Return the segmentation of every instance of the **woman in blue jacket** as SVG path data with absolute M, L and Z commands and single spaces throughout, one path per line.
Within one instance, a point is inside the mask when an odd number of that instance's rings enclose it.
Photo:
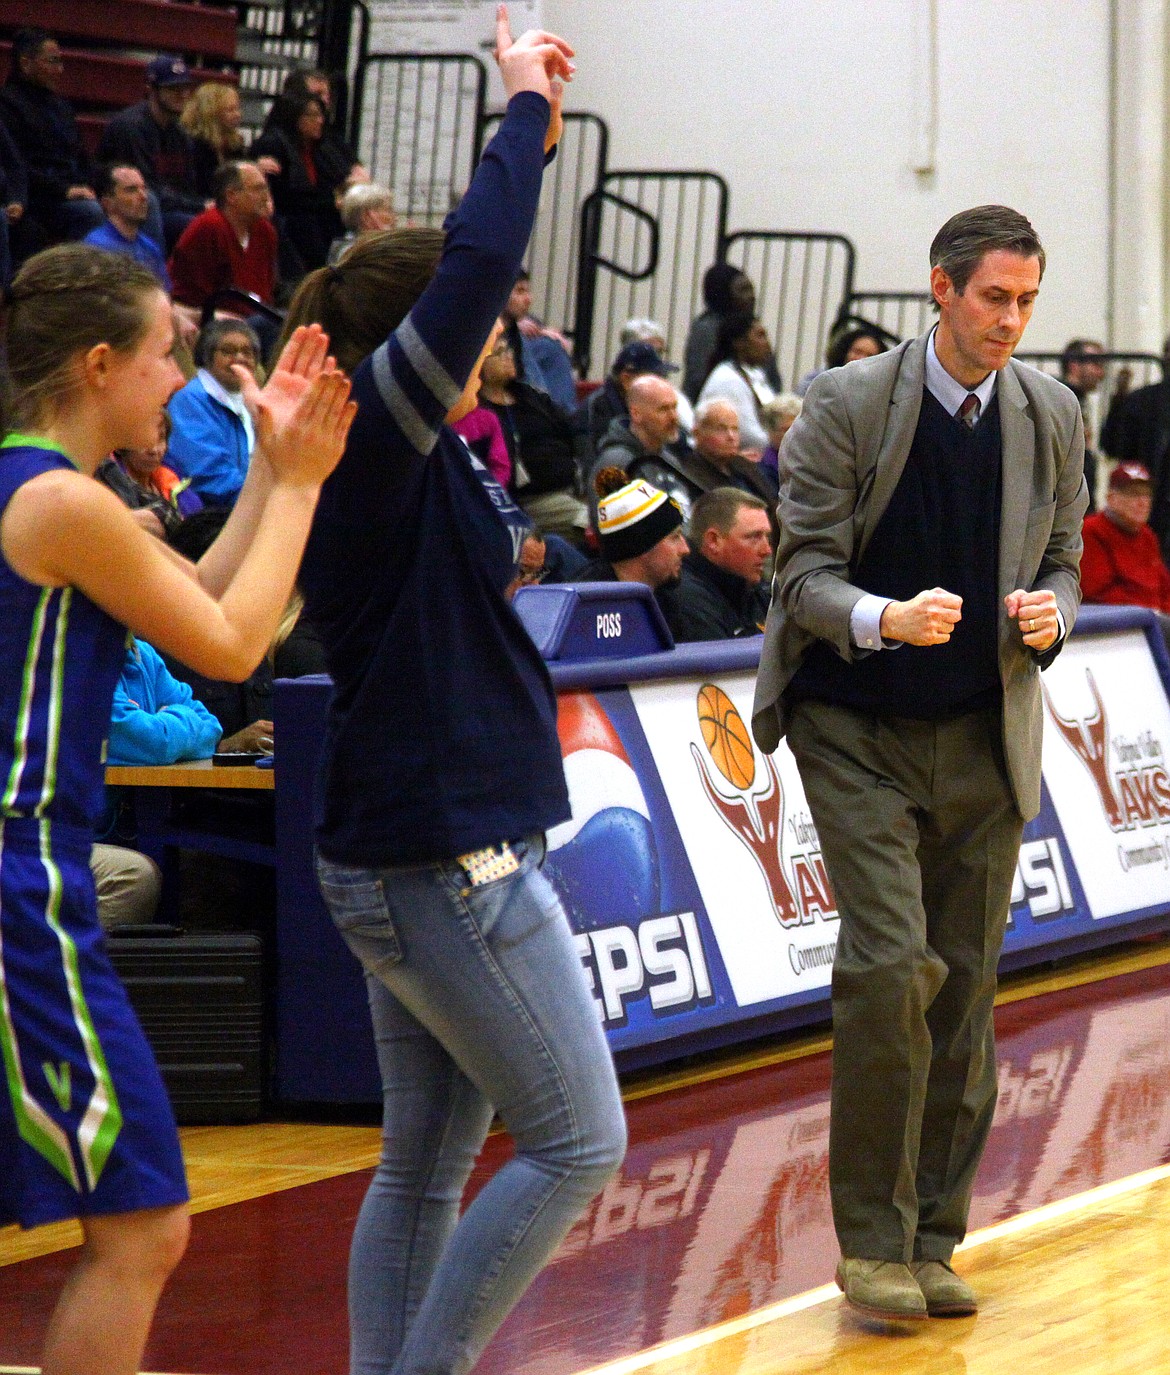
M 485 483 L 451 424 L 474 406 L 479 371 L 531 233 L 546 153 L 559 132 L 559 80 L 571 73 L 568 45 L 546 33 L 528 33 L 513 45 L 501 6 L 496 51 L 509 102 L 504 120 L 445 230 L 392 230 L 356 244 L 338 265 L 309 275 L 291 306 L 288 325 L 328 320 L 339 363 L 353 367 L 358 414 L 342 463 L 323 493 L 301 573 L 307 608 L 323 640 L 335 688 L 327 731 L 323 809 L 317 830 L 319 884 L 338 927 L 365 969 L 384 1090 L 384 1152 L 361 1211 L 349 1261 L 352 1372 L 465 1372 L 571 1226 L 620 1165 L 625 1143 L 624 1119 L 608 1050 L 559 897 L 541 872 L 545 831 L 570 815 L 556 726 L 556 701 L 546 667 L 505 596 L 525 533 L 504 493 Z M 516 1152 L 460 1218 L 460 1197 L 495 1110 L 515 1138 Z
M 209 757 L 214 753 L 223 731 L 218 719 L 193 695 L 190 687 L 172 675 L 157 652 L 145 641 L 134 639 L 128 648 L 121 675 L 115 687 L 109 739 L 108 762 L 114 765 L 160 765 Z
M 167 407 L 173 426 L 166 463 L 189 482 L 206 506 L 233 506 L 245 481 L 256 437 L 244 399 L 241 380 L 234 369 L 241 364 L 254 374 L 261 352 L 253 327 L 238 319 L 211 320 L 200 335 L 195 348 L 196 375 L 172 397 Z

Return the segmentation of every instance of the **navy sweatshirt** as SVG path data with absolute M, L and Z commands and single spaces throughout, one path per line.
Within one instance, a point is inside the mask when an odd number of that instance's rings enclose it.
M 949 413 L 928 389 L 924 390 L 919 422 L 904 471 L 852 580 L 867 592 L 906 601 L 924 589 L 941 586 L 963 597 L 962 617 L 946 645 L 925 646 L 901 645 L 847 662 L 822 640 L 811 646 L 787 690 L 788 699 L 813 698 L 870 713 L 942 721 L 995 704 L 1002 696 L 997 649 L 998 571 L 1002 452 L 998 397 L 994 397 L 974 431 Z
M 335 688 L 328 724 L 317 831 L 320 852 L 333 861 L 369 867 L 436 861 L 551 827 L 570 816 L 556 727 L 556 702 L 546 666 L 502 593 L 513 574 L 521 531 L 500 519 L 462 441 L 444 424 L 515 281 L 528 241 L 540 191 L 549 108 L 543 97 L 517 94 L 450 222 L 437 273 L 402 325 L 354 371 L 353 390 L 359 407 L 344 457 L 324 487 L 300 575 L 310 618 L 321 634 Z

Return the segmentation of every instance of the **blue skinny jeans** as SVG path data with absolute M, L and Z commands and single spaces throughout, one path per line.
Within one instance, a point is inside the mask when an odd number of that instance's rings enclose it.
M 366 975 L 384 1095 L 383 1153 L 359 1215 L 351 1248 L 349 1280 L 351 1375 L 464 1375 L 576 1220 L 621 1164 L 626 1144 L 625 1120 L 612 1062 L 559 899 L 539 868 L 545 850 L 542 836 L 514 845 L 521 869 L 512 875 L 473 888 L 456 862 L 372 870 L 317 860 L 318 876 L 327 907 Z M 495 1109 L 514 1139 L 516 1152 L 459 1218 L 462 1193 Z

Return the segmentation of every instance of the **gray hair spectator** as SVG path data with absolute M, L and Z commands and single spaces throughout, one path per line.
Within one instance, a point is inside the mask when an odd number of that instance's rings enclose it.
M 246 476 L 255 439 L 252 419 L 244 404 L 240 379 L 234 368 L 241 364 L 254 372 L 260 357 L 259 339 L 247 321 L 225 318 L 211 321 L 201 333 L 195 350 L 196 375 L 169 400 L 167 408 L 174 425 L 166 463 L 191 484 L 204 503 L 211 506 L 233 506 Z
M 760 407 L 760 421 L 768 435 L 768 442 L 761 455 L 760 464 L 778 483 L 778 451 L 785 435 L 803 409 L 803 399 L 794 393 L 785 391 Z
M 369 182 L 356 184 L 348 188 L 342 201 L 341 212 L 343 223 L 348 231 L 356 234 L 364 231 L 395 228 L 396 220 L 392 195 L 389 189 L 377 183 Z

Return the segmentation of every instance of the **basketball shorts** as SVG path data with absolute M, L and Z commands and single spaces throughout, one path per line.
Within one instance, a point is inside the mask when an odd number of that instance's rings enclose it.
M 119 1213 L 179 1204 L 189 1197 L 174 1117 L 153 1056 L 105 950 L 88 861 L 90 837 L 78 829 L 26 819 L 0 822 L 0 1041 L 5 1079 L 0 1089 L 0 1224 L 16 1221 L 27 1227 L 66 1218 Z

